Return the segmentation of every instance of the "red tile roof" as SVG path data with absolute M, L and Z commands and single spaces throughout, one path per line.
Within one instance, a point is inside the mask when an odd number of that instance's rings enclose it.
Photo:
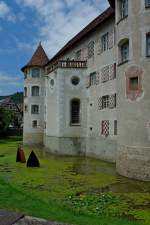
M 106 10 L 96 18 L 90 23 L 82 30 L 73 38 L 57 53 L 54 57 L 52 57 L 48 63 L 48 64 L 52 62 L 62 55 L 70 48 L 87 35 L 94 30 L 101 24 L 107 20 L 108 19 L 114 16 L 115 14 L 113 8 L 110 7 Z
M 42 67 L 46 64 L 47 64 L 49 60 L 41 44 L 41 42 L 33 55 L 31 59 L 21 70 L 24 72 L 25 68 L 34 66 L 38 66 Z

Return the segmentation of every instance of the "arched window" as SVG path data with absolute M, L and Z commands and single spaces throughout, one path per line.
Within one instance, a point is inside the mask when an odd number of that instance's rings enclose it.
M 37 86 L 32 86 L 32 96 L 39 96 L 39 87 Z
M 27 97 L 27 87 L 24 87 L 24 97 Z
M 75 126 L 78 125 L 76 126 L 80 125 L 80 100 L 78 99 L 75 99 L 71 100 L 71 122 L 70 120 L 71 124 L 71 125 Z

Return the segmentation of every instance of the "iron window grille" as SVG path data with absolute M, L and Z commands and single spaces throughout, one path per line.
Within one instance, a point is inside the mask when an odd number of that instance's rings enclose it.
M 91 41 L 88 46 L 88 58 L 90 58 L 94 56 L 94 41 Z
M 71 125 L 76 126 L 80 125 L 80 100 L 78 99 L 73 99 L 71 102 L 71 122 L 70 120 L 71 124 Z

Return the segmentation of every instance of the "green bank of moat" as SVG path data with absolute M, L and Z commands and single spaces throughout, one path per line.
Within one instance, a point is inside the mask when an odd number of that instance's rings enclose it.
M 23 213 L 38 217 L 49 219 L 59 220 L 63 222 L 68 222 L 72 224 L 107 225 L 108 224 L 143 224 L 147 225 L 150 224 L 150 182 L 145 182 L 137 181 L 125 178 L 116 174 L 115 168 L 114 164 L 90 158 L 78 157 L 56 156 L 48 154 L 41 148 L 33 148 L 25 147 L 24 151 L 27 159 L 32 149 L 35 151 L 40 161 L 41 167 L 39 168 L 26 168 L 26 164 L 16 163 L 15 160 L 17 147 L 20 142 L 20 138 L 12 138 L 14 139 L 0 140 L 0 196 L 1 194 L 0 208 L 23 212 Z

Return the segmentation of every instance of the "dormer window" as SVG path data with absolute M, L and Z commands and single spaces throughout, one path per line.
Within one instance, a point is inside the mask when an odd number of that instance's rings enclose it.
M 40 69 L 38 68 L 33 68 L 32 71 L 32 78 L 39 78 L 40 74 Z
M 121 19 L 122 19 L 128 16 L 128 0 L 121 0 L 120 9 L 120 13 L 121 11 L 120 16 L 121 14 Z
M 150 0 L 145 0 L 145 6 L 146 8 L 150 8 Z

